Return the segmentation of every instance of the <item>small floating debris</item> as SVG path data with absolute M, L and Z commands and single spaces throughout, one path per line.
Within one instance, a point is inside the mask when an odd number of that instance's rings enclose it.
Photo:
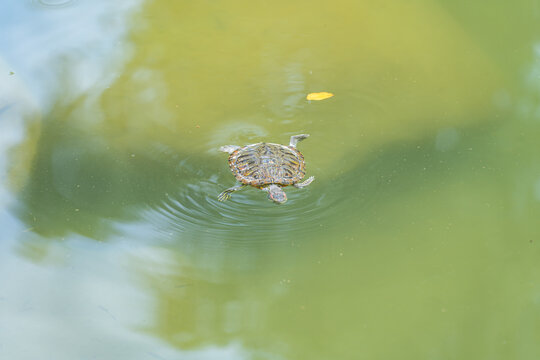
M 317 93 L 311 93 L 306 96 L 306 99 L 309 100 L 315 100 L 317 101 L 326 99 L 334 96 L 335 95 L 329 92 L 319 92 Z

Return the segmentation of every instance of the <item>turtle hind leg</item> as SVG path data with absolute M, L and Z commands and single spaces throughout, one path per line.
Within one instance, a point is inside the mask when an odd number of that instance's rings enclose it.
M 242 189 L 245 185 L 243 184 L 239 184 L 235 186 L 227 189 L 222 192 L 218 195 L 218 200 L 222 202 L 227 200 L 230 199 L 231 195 L 230 194 L 234 192 Z
M 309 185 L 313 182 L 315 178 L 314 176 L 310 176 L 309 178 L 304 181 L 300 183 L 297 183 L 293 184 L 294 187 L 299 188 L 303 188 L 308 186 Z
M 225 152 L 231 154 L 235 151 L 240 148 L 240 146 L 232 145 L 224 145 L 226 146 L 221 146 L 219 149 L 220 151 Z
M 302 140 L 307 139 L 305 138 L 309 137 L 309 134 L 301 134 L 292 136 L 291 135 L 290 142 L 289 146 L 296 147 L 297 143 Z

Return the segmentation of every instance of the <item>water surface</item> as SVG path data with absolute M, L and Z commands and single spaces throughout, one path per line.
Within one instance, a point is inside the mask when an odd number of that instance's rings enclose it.
M 195 2 L 51 0 L 9 1 L 0 6 L 0 37 L 0 358 L 13 359 L 396 359 L 537 359 L 540 355 L 540 268 L 539 263 L 540 169 L 538 141 L 540 131 L 540 7 L 532 2 L 400 1 L 371 2 L 359 1 Z M 298 132 L 312 135 L 298 145 L 306 159 L 307 174 L 317 178 L 307 189 L 286 188 L 289 201 L 280 207 L 270 203 L 262 191 L 246 188 L 224 203 L 217 202 L 217 194 L 235 183 L 219 146 L 263 141 L 285 143 Z M 331 91 L 335 97 L 319 102 L 305 100 L 308 92 Z

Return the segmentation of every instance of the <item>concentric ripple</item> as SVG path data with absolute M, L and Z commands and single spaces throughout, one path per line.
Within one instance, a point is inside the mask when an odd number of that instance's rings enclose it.
M 266 193 L 251 187 L 247 187 L 239 192 L 233 194 L 232 198 L 224 202 L 218 202 L 217 195 L 227 186 L 208 181 L 204 181 L 199 184 L 189 184 L 183 187 L 175 194 L 170 194 L 161 203 L 151 207 L 145 217 L 156 225 L 160 232 L 169 236 L 186 238 L 195 241 L 200 245 L 214 247 L 249 246 L 258 244 L 291 241 L 320 229 L 325 220 L 335 209 L 335 202 L 340 199 L 329 200 L 324 193 L 308 188 L 304 189 L 286 188 L 289 200 L 284 205 L 276 205 L 266 199 Z

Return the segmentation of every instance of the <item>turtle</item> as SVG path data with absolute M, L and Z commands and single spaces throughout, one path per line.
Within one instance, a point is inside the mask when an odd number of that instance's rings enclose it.
M 230 194 L 243 188 L 248 185 L 255 187 L 268 193 L 268 199 L 277 204 L 284 204 L 288 199 L 282 188 L 289 185 L 302 189 L 312 183 L 315 178 L 312 176 L 300 183 L 305 174 L 305 164 L 303 155 L 295 148 L 298 142 L 307 138 L 309 133 L 291 136 L 289 145 L 262 142 L 243 146 L 227 145 L 220 147 L 220 151 L 230 154 L 228 160 L 230 169 L 237 180 L 238 184 L 221 192 L 218 197 L 218 201 L 225 201 L 231 198 Z

